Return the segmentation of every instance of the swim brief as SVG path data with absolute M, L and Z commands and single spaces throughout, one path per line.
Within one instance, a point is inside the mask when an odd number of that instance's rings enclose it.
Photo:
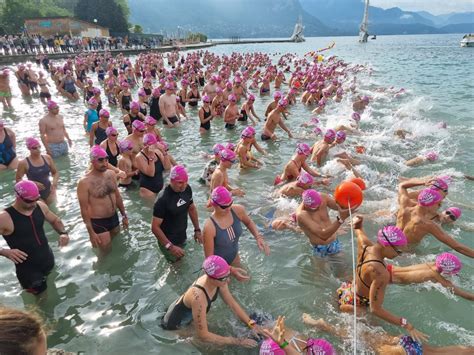
M 235 124 L 227 123 L 225 125 L 226 130 L 227 129 L 233 129 L 235 128 Z
M 115 214 L 110 217 L 104 218 L 91 218 L 91 221 L 92 227 L 95 233 L 99 234 L 100 233 L 104 233 L 112 230 L 119 226 L 119 220 L 117 212 L 115 212 Z
M 64 140 L 63 142 L 55 143 L 49 143 L 48 145 L 51 152 L 52 157 L 55 158 L 59 157 L 60 156 L 68 154 L 68 146 L 66 142 Z
M 343 247 L 338 239 L 335 239 L 334 241 L 328 244 L 324 245 L 314 245 L 313 248 L 313 255 L 321 257 L 325 257 L 329 255 L 333 255 L 339 253 Z
M 264 134 L 261 134 L 261 137 L 262 141 L 270 140 L 271 138 L 271 136 L 268 136 Z
M 404 349 L 407 355 L 423 355 L 423 349 L 422 344 L 413 339 L 411 336 L 405 335 L 400 338 L 399 344 L 400 344 Z
M 351 280 L 346 282 L 343 282 L 341 286 L 337 289 L 338 301 L 339 305 L 354 305 L 354 291 Z M 368 307 L 370 306 L 370 301 L 368 298 L 358 295 L 357 296 L 357 306 L 361 306 Z

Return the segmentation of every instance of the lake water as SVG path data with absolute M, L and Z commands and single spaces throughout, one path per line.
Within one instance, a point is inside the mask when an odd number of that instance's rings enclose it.
M 335 40 L 336 47 L 327 53 L 338 56 L 350 63 L 367 65 L 371 70 L 357 75 L 360 92 L 374 98 L 362 116 L 363 135 L 347 139 L 349 143 L 359 142 L 367 147 L 367 157 L 360 169 L 368 185 L 361 213 L 368 213 L 395 207 L 398 176 L 421 176 L 433 173 L 454 176 L 445 206 L 457 205 L 463 207 L 463 215 L 457 226 L 447 227 L 447 232 L 472 248 L 474 223 L 473 183 L 462 179 L 463 174 L 474 175 L 473 133 L 474 49 L 458 46 L 462 35 L 426 35 L 422 36 L 383 36 L 360 45 L 356 37 L 308 38 L 305 43 L 293 44 L 224 45 L 209 49 L 216 53 L 259 51 L 270 53 L 292 52 L 301 56 L 309 51 L 325 47 Z M 71 245 L 60 250 L 56 247 L 57 235 L 47 228 L 57 265 L 49 279 L 48 296 L 37 307 L 53 325 L 48 344 L 71 351 L 83 351 L 88 354 L 220 354 L 249 354 L 258 351 L 232 347 L 220 348 L 198 345 L 161 329 L 159 320 L 164 311 L 194 280 L 203 258 L 202 248 L 190 241 L 185 259 L 178 265 L 170 266 L 164 259 L 150 230 L 151 204 L 142 202 L 136 190 L 122 193 L 130 221 L 131 227 L 114 240 L 113 251 L 103 262 L 98 263 L 80 215 L 75 190 L 76 183 L 88 165 L 88 146 L 82 128 L 83 104 L 69 102 L 55 93 L 70 134 L 75 143 L 69 157 L 56 160 L 61 173 L 57 204 L 52 208 L 64 221 L 71 233 Z M 287 325 L 307 334 L 329 338 L 343 353 L 351 350 L 351 343 L 309 330 L 301 321 L 301 313 L 306 312 L 336 324 L 351 324 L 351 317 L 338 314 L 335 293 L 341 281 L 351 277 L 351 258 L 349 233 L 341 237 L 345 253 L 335 261 L 322 262 L 311 255 L 310 245 L 304 236 L 265 230 L 264 234 L 273 252 L 268 258 L 258 251 L 250 234 L 246 231 L 240 241 L 240 256 L 253 277 L 249 283 L 241 284 L 233 280 L 230 286 L 235 298 L 248 310 L 287 316 Z M 431 336 L 430 344 L 474 344 L 473 304 L 432 285 L 413 286 L 389 286 L 384 306 L 397 315 L 404 316 L 420 330 Z M 266 223 L 265 216 L 272 207 L 296 206 L 295 201 L 275 200 L 271 197 L 274 176 L 290 158 L 298 141 L 313 143 L 316 137 L 289 141 L 283 131 L 276 131 L 280 139 L 274 144 L 261 144 L 271 153 L 263 159 L 266 165 L 258 171 L 240 172 L 236 167 L 230 172 L 231 182 L 247 191 L 246 198 L 236 200 L 242 203 L 261 227 Z M 238 140 L 238 133 L 225 131 L 221 122 L 214 122 L 210 135 L 201 138 L 198 132 L 197 112 L 189 110 L 190 119 L 177 130 L 163 130 L 175 158 L 188 167 L 201 224 L 208 215 L 204 207 L 208 191 L 196 182 L 205 163 L 199 152 L 209 152 L 214 143 Z M 25 156 L 24 137 L 38 134 L 37 123 L 45 111 L 38 99 L 22 99 L 13 80 L 15 112 L 2 112 L 2 118 L 17 134 L 19 157 Z M 19 308 L 35 303 L 34 298 L 20 290 L 11 261 L 0 258 L 0 303 Z M 243 328 L 220 299 L 208 314 L 210 330 L 223 335 L 245 334 Z M 433 260 L 435 255 L 448 249 L 433 238 L 427 238 L 417 249 L 417 255 L 400 257 L 395 263 L 406 265 Z M 332 127 L 352 112 L 347 96 L 339 105 L 331 104 L 322 116 L 322 127 Z M 417 168 L 406 168 L 402 162 L 426 150 L 437 150 L 441 156 L 437 162 Z M 287 124 L 297 136 L 306 130 L 299 126 L 311 117 L 310 110 L 298 104 L 291 108 L 291 117 Z M 0 207 L 6 207 L 15 199 L 12 193 L 13 171 L 0 174 Z M 461 255 L 464 269 L 454 282 L 473 293 L 473 262 Z M 398 98 L 375 89 L 392 86 L 406 89 L 408 93 Z M 112 120 L 123 138 L 125 134 L 119 110 L 111 109 Z M 413 133 L 406 141 L 395 140 L 392 135 L 395 128 L 403 128 Z M 372 322 L 393 334 L 400 334 L 400 329 L 372 317 Z M 270 99 L 258 97 L 254 106 L 261 117 Z M 387 219 L 367 221 L 367 231 L 372 235 Z M 323 171 L 337 175 L 338 181 L 346 176 L 330 163 Z M 440 129 L 435 125 L 441 121 L 447 122 L 447 129 Z M 191 222 L 188 235 L 193 231 Z

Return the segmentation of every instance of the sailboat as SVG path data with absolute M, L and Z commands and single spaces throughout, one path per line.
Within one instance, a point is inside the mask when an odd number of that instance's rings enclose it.
M 302 16 L 300 15 L 296 24 L 295 25 L 294 31 L 291 37 L 290 38 L 291 41 L 296 42 L 304 42 L 305 40 L 303 33 L 304 29 L 304 27 L 302 23 Z
M 364 14 L 362 22 L 360 26 L 359 37 L 359 42 L 362 43 L 366 43 L 369 36 L 368 29 L 368 16 L 369 4 L 369 0 L 365 0 L 365 7 Z

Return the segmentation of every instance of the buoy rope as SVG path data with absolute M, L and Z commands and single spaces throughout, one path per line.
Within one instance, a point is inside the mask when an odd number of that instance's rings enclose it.
M 355 255 L 354 236 L 354 232 L 352 216 L 350 202 L 348 198 L 348 204 L 350 220 L 351 232 L 352 257 L 352 264 L 353 278 L 352 287 L 354 292 L 353 297 L 353 354 L 356 355 L 357 351 L 357 328 L 356 307 L 357 300 L 356 285 L 356 275 L 355 268 L 356 270 L 355 261 Z

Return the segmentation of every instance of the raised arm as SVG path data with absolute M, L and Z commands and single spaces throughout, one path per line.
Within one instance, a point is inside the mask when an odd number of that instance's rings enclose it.
M 441 242 L 447 245 L 458 252 L 467 256 L 474 259 L 474 249 L 471 248 L 459 242 L 453 238 L 448 234 L 437 224 L 433 222 L 429 224 L 428 228 L 428 232 L 431 234 Z

